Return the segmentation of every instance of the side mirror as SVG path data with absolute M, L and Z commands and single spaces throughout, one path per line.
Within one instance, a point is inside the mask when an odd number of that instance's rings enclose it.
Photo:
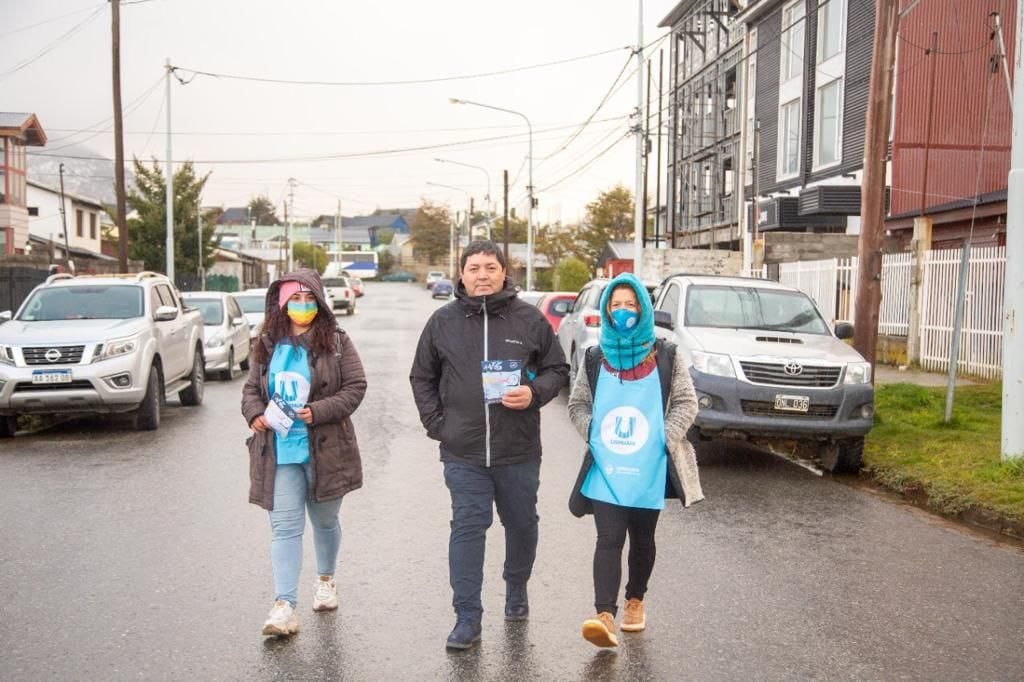
M 11 310 L 8 310 L 0 312 L 0 323 L 8 321 L 12 319 L 13 314 Z
M 176 319 L 178 315 L 178 308 L 173 306 L 159 306 L 155 313 L 155 321 L 168 321 Z
M 246 321 L 244 317 L 236 317 L 231 320 L 232 325 L 235 326 L 240 326 L 246 323 Z
M 668 330 L 673 330 L 674 326 L 671 313 L 660 310 L 654 310 L 654 325 Z
M 835 326 L 835 333 L 837 338 L 841 340 L 850 339 L 854 337 L 854 326 L 847 322 L 838 322 Z

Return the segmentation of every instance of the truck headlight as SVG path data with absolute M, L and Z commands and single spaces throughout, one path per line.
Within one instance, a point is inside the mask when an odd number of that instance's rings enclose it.
M 870 363 L 850 363 L 847 365 L 844 379 L 844 384 L 865 384 L 871 382 L 871 367 Z
M 708 353 L 700 351 L 692 351 L 693 366 L 699 371 L 705 374 L 724 377 L 735 377 L 735 373 L 732 362 L 731 357 L 725 354 L 712 353 Z
M 209 348 L 218 348 L 224 345 L 225 342 L 222 336 L 214 336 L 206 341 L 206 346 Z
M 134 352 L 139 346 L 137 338 L 123 338 L 109 341 L 104 344 L 102 349 L 97 356 L 96 360 L 104 360 Z
M 10 345 L 0 345 L 0 364 L 13 365 L 15 364 L 14 360 L 13 349 Z

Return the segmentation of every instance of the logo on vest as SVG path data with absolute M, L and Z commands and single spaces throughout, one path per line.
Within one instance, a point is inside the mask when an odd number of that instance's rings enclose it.
M 649 436 L 649 425 L 647 419 L 638 409 L 628 406 L 614 408 L 602 420 L 600 433 L 602 443 L 612 452 L 619 455 L 633 455 L 647 443 Z

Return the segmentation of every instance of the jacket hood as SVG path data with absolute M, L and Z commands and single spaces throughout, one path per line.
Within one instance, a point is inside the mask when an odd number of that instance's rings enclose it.
M 311 269 L 299 269 L 284 275 L 270 284 L 268 288 L 265 305 L 267 310 L 277 307 L 277 301 L 281 285 L 287 281 L 296 281 L 313 292 L 318 302 L 318 307 L 322 310 L 329 310 L 325 296 L 322 282 L 318 273 Z
M 653 315 L 653 308 L 650 297 L 643 283 L 633 273 L 622 273 L 609 282 L 603 291 L 600 301 L 600 314 L 602 319 L 599 342 L 605 357 L 615 369 L 631 369 L 644 359 L 653 347 L 656 337 L 654 332 Z M 633 290 L 640 307 L 638 323 L 630 330 L 619 330 L 608 313 L 608 306 L 614 289 L 622 285 L 627 285 Z
M 488 313 L 495 313 L 507 306 L 509 302 L 517 296 L 515 285 L 506 277 L 502 288 L 499 292 L 486 296 L 470 296 L 460 278 L 455 289 L 455 297 L 468 314 L 477 313 L 482 313 L 485 305 Z

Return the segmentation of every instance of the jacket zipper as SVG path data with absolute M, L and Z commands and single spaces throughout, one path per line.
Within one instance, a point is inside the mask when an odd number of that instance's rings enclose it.
M 490 404 L 485 401 L 485 466 L 489 469 L 491 458 L 491 443 L 490 420 Z M 489 330 L 488 326 L 489 318 L 486 306 L 486 296 L 483 303 L 484 325 L 483 358 L 485 362 L 489 360 L 488 351 L 488 340 Z

